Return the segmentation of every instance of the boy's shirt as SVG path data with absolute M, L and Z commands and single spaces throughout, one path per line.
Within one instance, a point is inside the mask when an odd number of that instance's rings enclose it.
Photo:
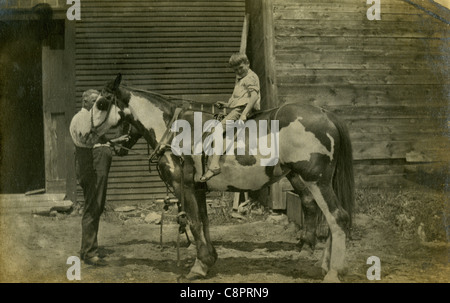
M 253 109 L 260 110 L 260 85 L 258 76 L 250 68 L 246 76 L 240 79 L 237 78 L 233 93 L 231 97 L 228 102 L 228 107 L 234 108 L 247 105 L 249 99 L 249 95 L 251 91 L 256 91 L 258 98 L 254 105 Z

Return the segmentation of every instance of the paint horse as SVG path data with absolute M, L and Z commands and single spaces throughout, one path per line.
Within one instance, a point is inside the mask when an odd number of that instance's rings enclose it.
M 205 196 L 206 190 L 227 191 L 254 191 L 265 187 L 286 177 L 302 200 L 307 229 L 299 245 L 306 244 L 314 248 L 316 220 L 319 210 L 323 213 L 330 231 L 322 261 L 322 267 L 326 273 L 324 281 L 339 281 L 339 276 L 345 268 L 344 264 L 346 244 L 354 203 L 354 182 L 352 160 L 352 149 L 348 131 L 344 123 L 332 113 L 312 106 L 299 104 L 286 104 L 277 108 L 263 111 L 251 117 L 254 121 L 269 120 L 279 120 L 279 153 L 278 164 L 274 166 L 261 166 L 262 155 L 222 155 L 220 161 L 221 173 L 210 179 L 205 183 L 197 182 L 205 170 L 204 156 L 200 155 L 189 155 L 177 156 L 169 149 L 165 149 L 158 163 L 161 178 L 172 187 L 179 200 L 184 201 L 183 209 L 187 215 L 190 229 L 194 237 L 197 250 L 196 260 L 186 278 L 190 279 L 205 277 L 218 258 L 216 251 L 211 241 Z M 150 92 L 129 88 L 121 84 L 121 74 L 116 79 L 107 84 L 102 92 L 102 98 L 115 98 L 120 107 L 130 109 L 132 119 L 131 123 L 147 141 L 153 149 L 158 148 L 173 120 L 177 107 L 167 97 Z M 185 120 L 193 125 L 195 113 L 193 110 L 183 110 L 176 120 Z M 213 119 L 213 114 L 202 112 L 202 121 Z

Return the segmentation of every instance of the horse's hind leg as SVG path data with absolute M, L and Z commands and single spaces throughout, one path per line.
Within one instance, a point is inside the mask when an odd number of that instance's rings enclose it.
M 346 247 L 346 235 L 344 228 L 347 217 L 338 207 L 338 200 L 330 184 L 321 184 L 317 182 L 305 182 L 306 185 L 315 199 L 318 205 L 325 217 L 331 232 L 331 252 L 329 266 L 329 270 L 323 281 L 336 282 L 340 281 L 338 275 L 343 272 L 345 268 L 344 264 Z
M 291 171 L 286 177 L 290 182 L 293 187 L 296 194 L 298 194 L 301 200 L 301 205 L 304 216 L 304 224 L 302 233 L 301 238 L 298 244 L 299 248 L 304 251 L 312 252 L 315 248 L 317 236 L 316 237 L 317 221 L 318 215 L 320 214 L 320 210 L 317 205 L 313 197 L 308 189 L 304 183 L 299 176 L 299 175 Z
M 327 238 L 324 251 L 323 252 L 322 259 L 321 263 L 319 263 L 325 274 L 329 272 L 330 270 L 330 266 L 331 248 L 331 233 Z

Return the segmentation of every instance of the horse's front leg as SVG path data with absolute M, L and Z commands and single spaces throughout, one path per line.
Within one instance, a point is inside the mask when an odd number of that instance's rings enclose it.
M 174 188 L 175 193 L 182 205 L 182 209 L 186 214 L 189 226 L 194 238 L 194 242 L 197 249 L 197 255 L 196 260 L 188 275 L 188 279 L 192 279 L 206 276 L 209 270 L 217 260 L 217 253 L 211 242 L 209 231 L 209 223 L 206 204 L 206 190 L 200 187 L 197 187 L 193 180 L 194 166 L 193 168 L 192 158 L 185 157 L 183 165 L 179 158 L 170 153 L 166 153 L 161 159 L 158 165 L 163 179 Z M 180 181 L 183 174 L 183 182 Z
M 211 242 L 209 228 L 209 222 L 207 212 L 205 190 L 203 189 L 196 189 L 188 185 L 184 190 L 185 194 L 185 208 L 189 221 L 190 229 L 194 237 L 197 250 L 197 256 L 195 262 L 188 275 L 187 278 L 190 279 L 202 278 L 206 276 L 210 268 L 213 266 L 217 259 L 217 254 L 215 249 Z

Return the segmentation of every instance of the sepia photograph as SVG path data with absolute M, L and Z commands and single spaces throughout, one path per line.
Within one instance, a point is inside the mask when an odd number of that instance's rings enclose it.
M 0 283 L 190 283 L 170 295 L 180 299 L 269 298 L 272 285 L 294 283 L 450 283 L 449 109 L 450 91 L 450 0 L 23 0 L 0 0 Z

